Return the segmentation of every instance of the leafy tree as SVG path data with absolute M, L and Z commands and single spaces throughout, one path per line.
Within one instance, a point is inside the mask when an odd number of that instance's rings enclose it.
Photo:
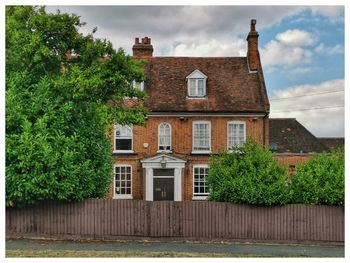
M 143 124 L 146 111 L 144 104 L 145 94 L 131 87 L 132 79 L 140 80 L 144 78 L 141 61 L 136 61 L 125 55 L 123 50 L 116 51 L 109 41 L 94 38 L 93 33 L 85 36 L 78 32 L 83 25 L 78 16 L 58 12 L 54 14 L 46 13 L 45 7 L 17 6 L 6 6 L 6 198 L 7 204 L 14 205 L 32 204 L 49 199 L 76 201 L 92 197 L 103 197 L 107 193 L 111 180 L 111 140 L 108 136 L 108 127 L 115 122 L 126 124 Z M 135 98 L 134 103 L 127 105 L 123 102 L 126 96 Z
M 244 146 L 235 148 L 232 152 L 219 154 L 211 157 L 211 162 L 208 177 L 208 182 L 210 190 L 209 200 L 216 201 L 238 203 L 257 205 L 267 205 L 284 204 L 289 201 L 289 189 L 286 185 L 287 179 L 285 167 L 281 166 L 278 161 L 274 160 L 272 154 L 269 150 L 258 145 L 255 141 L 249 140 Z
M 345 195 L 344 182 L 345 178 L 344 173 L 344 161 L 345 163 L 344 154 L 344 149 L 338 149 L 333 151 L 330 153 L 325 153 L 314 155 L 307 163 L 299 164 L 296 169 L 296 173 L 292 180 L 292 199 L 293 203 L 313 204 L 340 205 L 344 205 L 344 193 Z

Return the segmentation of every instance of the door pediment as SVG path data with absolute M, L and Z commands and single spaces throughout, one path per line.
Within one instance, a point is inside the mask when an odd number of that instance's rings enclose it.
M 142 161 L 141 159 L 142 167 L 145 168 L 149 167 L 154 168 L 160 168 L 158 167 L 165 168 L 160 166 L 163 164 L 165 164 L 166 168 L 184 168 L 186 162 L 187 161 L 180 158 L 172 156 L 165 154 L 158 154 L 158 155 L 143 159 Z

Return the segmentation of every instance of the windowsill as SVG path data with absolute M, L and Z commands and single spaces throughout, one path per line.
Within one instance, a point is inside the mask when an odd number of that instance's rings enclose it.
M 172 150 L 158 150 L 157 153 L 172 153 Z
M 192 200 L 207 200 L 208 196 L 194 196 L 193 195 Z
M 133 199 L 133 196 L 131 195 L 117 195 L 113 196 L 113 199 L 124 200 L 129 199 Z
M 210 154 L 213 152 L 209 151 L 192 151 L 191 154 L 207 154 L 205 155 Z
M 132 150 L 114 150 L 113 153 L 134 153 L 134 151 Z
M 186 99 L 208 99 L 208 97 L 206 96 L 186 96 Z

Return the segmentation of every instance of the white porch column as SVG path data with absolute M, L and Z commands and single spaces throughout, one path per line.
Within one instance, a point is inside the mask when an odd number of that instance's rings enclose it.
M 146 201 L 153 201 L 153 168 L 146 168 Z
M 181 168 L 175 168 L 174 171 L 174 201 L 182 201 L 182 192 L 181 177 L 182 179 L 181 172 Z

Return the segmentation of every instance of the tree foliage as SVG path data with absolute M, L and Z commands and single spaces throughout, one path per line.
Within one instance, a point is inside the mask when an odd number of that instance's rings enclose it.
M 333 150 L 331 153 L 325 153 L 314 155 L 307 163 L 299 164 L 296 168 L 296 173 L 292 180 L 292 199 L 294 203 L 335 205 L 344 205 L 344 197 L 345 191 L 344 186 L 345 178 L 344 174 L 345 168 L 344 149 Z
M 140 80 L 144 78 L 141 61 L 136 61 L 125 55 L 123 50 L 116 51 L 109 41 L 94 38 L 93 33 L 85 36 L 78 31 L 84 25 L 77 16 L 58 12 L 54 14 L 46 13 L 45 7 L 17 6 L 7 6 L 6 11 L 6 200 L 8 204 L 21 205 L 30 204 L 49 199 L 76 201 L 91 197 L 102 197 L 107 193 L 111 178 L 111 141 L 106 132 L 113 122 L 140 124 L 144 124 L 144 117 L 147 112 L 143 104 L 146 94 L 131 87 L 132 80 Z M 135 98 L 134 106 L 126 105 L 123 101 L 126 96 Z M 69 53 L 75 55 L 67 59 Z
M 277 161 L 273 159 L 272 154 L 269 150 L 264 148 L 253 141 L 249 140 L 241 147 L 235 148 L 232 152 L 219 154 L 211 157 L 211 162 L 208 177 L 208 182 L 210 190 L 209 199 L 215 201 L 238 203 L 257 205 L 266 205 L 283 204 L 289 202 L 289 190 L 286 185 L 287 179 L 285 167 L 281 166 Z

